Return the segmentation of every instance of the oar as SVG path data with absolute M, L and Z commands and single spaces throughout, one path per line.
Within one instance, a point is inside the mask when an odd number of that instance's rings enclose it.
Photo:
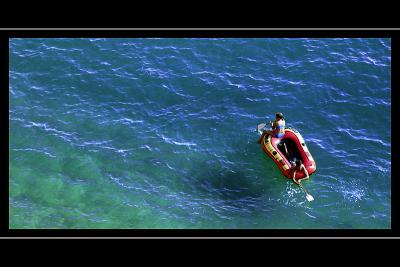
M 308 193 L 305 189 L 301 183 L 301 181 L 299 181 L 299 186 L 303 189 L 306 194 L 306 199 L 310 202 L 314 200 L 313 196 Z
M 260 123 L 262 124 L 258 124 L 257 128 L 257 132 L 260 134 L 262 134 L 262 130 L 267 124 L 268 123 Z M 268 124 L 270 124 L 271 125 L 272 124 L 271 120 Z
M 257 128 L 257 132 L 260 134 L 262 134 L 262 130 L 266 125 L 266 123 L 260 123 L 262 124 L 258 124 Z

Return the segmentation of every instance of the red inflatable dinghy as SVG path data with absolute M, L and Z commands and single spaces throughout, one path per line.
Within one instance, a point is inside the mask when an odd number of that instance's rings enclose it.
M 310 175 L 316 171 L 316 164 L 305 143 L 304 140 L 298 131 L 292 128 L 286 128 L 284 136 L 279 138 L 268 136 L 267 138 L 263 137 L 261 143 L 263 149 L 274 161 L 277 165 L 281 171 L 287 178 L 292 179 L 293 173 L 291 169 L 294 165 L 295 158 L 302 161 L 309 174 Z M 306 177 L 304 171 L 297 171 L 295 179 L 298 182 Z M 285 147 L 286 146 L 289 154 L 286 153 Z

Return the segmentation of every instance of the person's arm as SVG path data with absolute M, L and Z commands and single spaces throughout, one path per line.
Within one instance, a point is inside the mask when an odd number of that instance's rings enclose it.
M 294 181 L 297 185 L 301 185 L 300 184 L 299 182 L 295 180 L 296 174 L 296 170 L 294 170 L 292 181 L 293 179 L 293 183 Z
M 306 178 L 309 178 L 309 174 L 307 170 L 303 164 L 302 166 L 306 175 Z
M 269 124 L 272 129 L 274 126 L 273 127 L 274 123 L 275 122 L 269 121 Z

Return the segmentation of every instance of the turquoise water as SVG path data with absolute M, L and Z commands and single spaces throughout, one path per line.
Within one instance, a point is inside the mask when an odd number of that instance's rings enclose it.
M 391 228 L 391 39 L 337 39 L 9 39 L 9 187 L 10 228 L 161 228 L 165 229 L 198 228 L 235 229 L 240 228 L 295 229 L 334 228 Z M 300 188 L 281 174 L 277 167 L 256 142 L 258 136 L 255 131 L 257 124 L 271 120 L 278 111 L 284 113 L 287 124 L 297 129 L 303 136 L 317 164 L 317 171 L 303 184 L 316 200 L 308 202 Z

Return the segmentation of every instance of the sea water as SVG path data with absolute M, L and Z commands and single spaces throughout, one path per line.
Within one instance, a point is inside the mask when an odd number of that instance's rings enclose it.
M 102 228 L 222 229 L 253 228 L 279 229 L 391 228 L 391 39 L 385 39 L 148 39 L 56 39 L 9 39 L 9 228 Z M 317 164 L 317 171 L 303 185 L 315 200 L 308 202 L 303 191 L 283 175 L 258 144 L 257 124 L 273 120 L 276 112 L 283 112 L 287 124 L 300 132 Z

